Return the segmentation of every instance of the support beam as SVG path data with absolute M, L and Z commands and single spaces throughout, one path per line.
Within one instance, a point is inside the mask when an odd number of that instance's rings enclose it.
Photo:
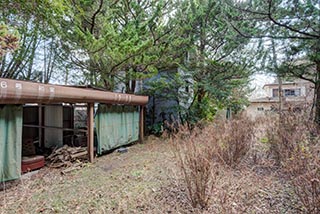
M 87 133 L 87 141 L 88 157 L 90 162 L 92 163 L 94 160 L 94 103 L 88 103 L 87 108 L 87 128 L 88 132 Z
M 38 129 L 39 145 L 40 148 L 44 149 L 45 145 L 44 147 L 43 134 L 43 128 L 42 130 L 43 122 L 43 109 L 41 105 L 39 105 L 38 110 L 38 123 L 39 125 Z
M 139 122 L 139 139 L 140 143 L 143 143 L 144 139 L 144 114 L 145 108 L 144 106 L 140 106 Z
M 132 106 L 140 105 L 144 105 L 148 103 L 148 96 L 141 96 L 130 94 L 117 93 L 92 89 L 88 89 L 47 84 L 36 83 L 28 81 L 24 81 L 0 78 L 0 104 L 14 104 L 37 103 L 41 103 L 45 104 L 52 103 L 93 103 L 98 102 L 108 104 L 117 104 L 134 105 Z

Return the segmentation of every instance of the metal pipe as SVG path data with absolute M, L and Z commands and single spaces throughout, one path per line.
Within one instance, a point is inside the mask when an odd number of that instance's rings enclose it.
M 27 81 L 14 80 L 10 79 L 0 78 L 0 104 L 14 104 L 37 103 L 42 103 L 46 104 L 51 103 L 59 103 L 63 102 L 68 103 L 94 103 L 94 102 L 110 104 L 142 105 L 146 105 L 148 101 L 148 97 L 129 94 L 124 94 L 97 90 L 55 85 L 49 84 L 36 83 Z

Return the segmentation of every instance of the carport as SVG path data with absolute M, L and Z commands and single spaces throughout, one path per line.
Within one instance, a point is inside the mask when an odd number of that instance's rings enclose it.
M 148 97 L 129 94 L 116 93 L 90 88 L 83 88 L 48 84 L 44 84 L 32 82 L 0 78 L 0 107 L 4 108 L 9 105 L 11 106 L 16 105 L 23 105 L 33 103 L 40 105 L 70 103 L 85 103 L 87 108 L 87 142 L 88 158 L 91 163 L 94 159 L 94 103 L 103 104 L 107 104 L 107 108 L 111 108 L 115 106 L 136 106 L 139 110 L 139 141 L 143 141 L 144 125 L 144 108 L 148 101 Z M 0 146 L 0 162 L 5 163 L 6 152 L 5 147 L 10 142 L 8 135 L 5 131 L 5 125 L 8 125 L 8 121 L 18 122 L 13 118 L 6 117 L 5 114 L 0 114 L 2 118 L 0 118 L 0 141 L 3 141 Z M 1 173 L 10 169 L 0 169 Z M 2 149 L 1 145 L 5 145 Z M 4 167 L 0 163 L 0 167 Z M 43 126 L 39 128 L 46 128 Z

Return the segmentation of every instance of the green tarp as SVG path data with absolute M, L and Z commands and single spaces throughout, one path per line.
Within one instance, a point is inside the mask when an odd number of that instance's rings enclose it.
M 0 106 L 0 180 L 1 182 L 14 179 L 20 178 L 21 172 L 21 164 L 22 130 L 22 121 L 23 113 L 22 106 L 10 105 L 6 105 L 4 106 Z
M 98 145 L 97 152 L 99 155 L 106 151 L 108 151 L 121 146 L 126 145 L 139 139 L 139 108 L 130 106 L 113 106 L 99 105 L 97 115 L 96 113 L 95 122 L 96 128 L 98 141 Z

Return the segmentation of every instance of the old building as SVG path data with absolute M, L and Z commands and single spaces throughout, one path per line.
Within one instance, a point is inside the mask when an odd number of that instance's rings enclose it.
M 303 108 L 311 107 L 313 99 L 314 91 L 314 87 L 312 83 L 306 80 L 296 79 L 297 80 L 282 82 L 283 106 L 283 110 L 300 110 Z M 245 111 L 248 116 L 254 119 L 260 116 L 263 116 L 275 112 L 279 109 L 279 84 L 276 80 L 274 83 L 264 85 L 263 89 L 266 93 L 266 96 L 258 98 L 251 99 L 250 104 Z
M 185 71 L 180 68 L 176 67 L 161 71 L 156 75 L 150 78 L 145 80 L 143 84 L 144 90 L 149 96 L 149 101 L 146 107 L 146 124 L 149 128 L 148 127 L 149 131 L 154 132 L 152 129 L 157 128 L 161 129 L 165 123 L 172 124 L 181 123 L 184 118 L 188 108 L 189 108 L 193 100 L 194 94 L 194 81 L 190 73 Z

